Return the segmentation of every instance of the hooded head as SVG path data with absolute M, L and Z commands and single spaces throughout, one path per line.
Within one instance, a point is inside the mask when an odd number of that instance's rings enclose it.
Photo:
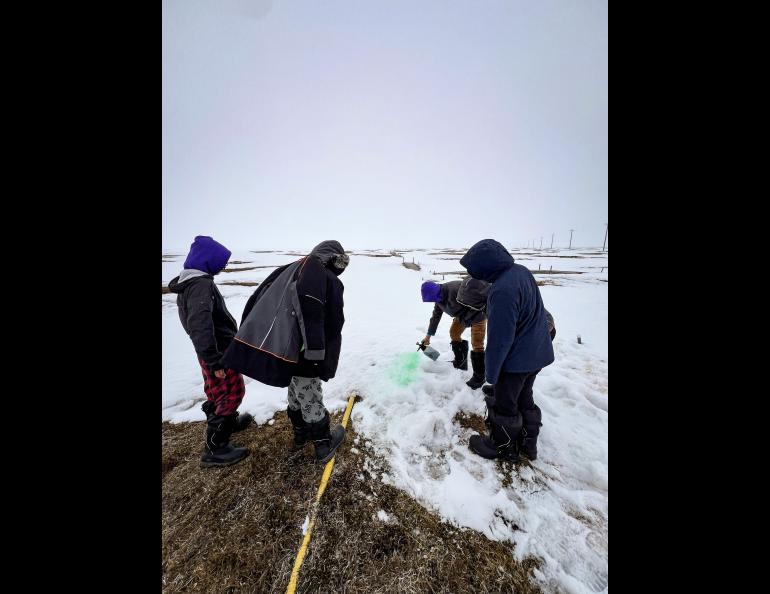
M 485 239 L 479 241 L 471 247 L 465 255 L 460 259 L 460 264 L 467 269 L 468 273 L 474 278 L 488 282 L 494 282 L 500 274 L 509 268 L 514 264 L 514 260 L 506 248 L 496 240 L 490 239 Z
M 421 286 L 421 293 L 423 302 L 439 302 L 441 295 L 441 285 L 432 281 L 425 281 Z
M 340 275 L 345 269 L 349 263 L 350 259 L 339 242 L 335 240 L 327 240 L 320 243 L 310 251 L 310 255 L 314 256 L 319 258 L 324 266 L 328 268 L 337 275 Z
M 212 275 L 218 274 L 226 265 L 232 252 L 209 236 L 196 236 L 184 264 L 184 269 L 196 269 Z

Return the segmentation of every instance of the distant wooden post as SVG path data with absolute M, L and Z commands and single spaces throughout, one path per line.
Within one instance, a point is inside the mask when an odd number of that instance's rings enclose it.
M 571 229 L 570 232 L 570 237 L 569 248 L 567 249 L 571 249 L 572 237 L 574 229 Z
M 608 223 L 605 223 L 606 227 L 605 233 L 604 244 L 603 242 L 602 252 L 606 251 L 605 250 L 606 243 L 608 230 Z

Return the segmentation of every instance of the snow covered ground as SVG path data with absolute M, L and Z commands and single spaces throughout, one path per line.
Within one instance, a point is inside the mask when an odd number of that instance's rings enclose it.
M 451 321 L 445 316 L 431 345 L 443 354 L 436 363 L 416 351 L 416 343 L 424 336 L 433 305 L 421 303 L 419 286 L 423 280 L 450 281 L 461 277 L 447 273 L 462 271 L 459 260 L 464 250 L 441 249 L 399 250 L 405 262 L 420 263 L 420 272 L 404 268 L 401 257 L 388 256 L 388 250 L 353 250 L 350 265 L 341 278 L 345 286 L 345 318 L 342 354 L 336 378 L 324 385 L 326 406 L 331 410 L 343 410 L 349 390 L 358 389 L 364 399 L 353 408 L 352 418 L 358 432 L 389 462 L 390 472 L 381 479 L 402 489 L 448 521 L 483 532 L 490 539 L 514 541 L 516 556 L 535 555 L 545 561 L 537 576 L 548 590 L 579 594 L 608 591 L 608 257 L 597 248 L 565 250 L 511 250 L 517 262 L 534 269 L 583 273 L 535 275 L 537 279 L 557 284 L 541 286 L 543 298 L 557 325 L 556 362 L 542 371 L 534 384 L 535 400 L 543 411 L 538 460 L 505 477 L 499 463 L 482 459 L 469 451 L 466 443 L 472 432 L 456 422 L 457 413 L 484 415 L 483 394 L 464 385 L 472 371 L 460 372 L 452 368 L 448 332 Z M 204 420 L 202 377 L 189 339 L 181 327 L 173 294 L 163 294 L 163 421 Z M 229 282 L 261 282 L 276 266 L 296 260 L 299 254 L 291 252 L 234 252 L 229 268 L 254 269 L 221 274 L 215 279 L 237 321 L 255 287 L 221 284 Z M 261 424 L 286 407 L 286 392 L 246 378 L 246 396 L 240 410 L 251 412 Z M 164 285 L 180 272 L 184 252 L 168 250 L 162 264 Z

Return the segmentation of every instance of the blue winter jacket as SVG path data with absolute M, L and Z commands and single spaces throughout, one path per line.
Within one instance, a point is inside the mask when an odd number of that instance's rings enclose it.
M 493 239 L 485 239 L 474 244 L 459 262 L 473 278 L 493 283 L 488 295 L 487 318 L 486 380 L 492 384 L 496 384 L 501 372 L 520 373 L 534 372 L 552 363 L 554 356 L 546 315 L 539 289 L 531 272 L 525 267 L 514 263 L 514 259 L 503 245 Z

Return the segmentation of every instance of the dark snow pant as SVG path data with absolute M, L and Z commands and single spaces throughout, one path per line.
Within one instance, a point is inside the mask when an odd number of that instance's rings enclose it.
M 506 416 L 515 417 L 521 412 L 536 409 L 533 397 L 533 386 L 536 376 L 540 370 L 528 373 L 515 373 L 501 372 L 494 389 L 495 401 L 495 407 L 499 413 Z

